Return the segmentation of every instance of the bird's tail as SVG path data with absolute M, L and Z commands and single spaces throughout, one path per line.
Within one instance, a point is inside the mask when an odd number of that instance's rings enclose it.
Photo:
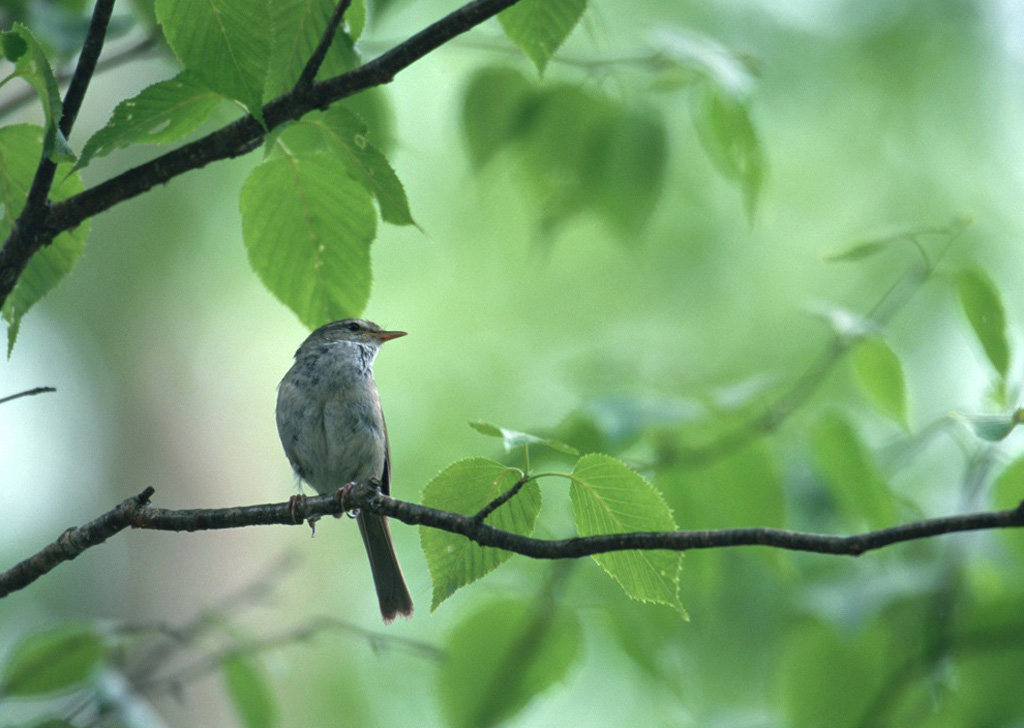
M 386 517 L 360 511 L 357 521 L 369 559 L 381 611 L 385 623 L 391 623 L 399 614 L 408 618 L 413 613 L 413 604 L 402 574 L 393 545 Z

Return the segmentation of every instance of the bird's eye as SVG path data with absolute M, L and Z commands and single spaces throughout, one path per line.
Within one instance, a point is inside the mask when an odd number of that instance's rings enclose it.
M 346 327 L 349 331 L 355 332 L 360 330 L 360 327 L 358 323 L 353 322 L 347 324 Z

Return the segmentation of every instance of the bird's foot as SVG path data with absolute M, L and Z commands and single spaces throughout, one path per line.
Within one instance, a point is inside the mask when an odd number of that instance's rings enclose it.
M 298 523 L 302 519 L 298 517 L 298 510 L 305 511 L 305 506 L 307 498 L 304 494 L 298 494 L 289 497 L 289 509 L 294 523 Z M 320 518 L 317 516 L 312 516 L 306 519 L 311 529 L 312 533 L 311 537 L 315 537 L 316 531 L 316 523 Z
M 359 509 L 349 509 L 347 506 L 347 502 L 350 496 L 351 490 L 357 484 L 353 481 L 344 484 L 337 491 L 336 497 L 344 511 L 350 518 L 356 518 L 359 514 Z

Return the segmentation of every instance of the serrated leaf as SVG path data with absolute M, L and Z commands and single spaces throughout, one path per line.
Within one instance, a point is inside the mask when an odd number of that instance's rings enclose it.
M 72 688 L 89 678 L 100 666 L 105 656 L 105 650 L 102 638 L 90 625 L 66 625 L 33 634 L 20 642 L 8 657 L 0 675 L 0 697 L 16 696 L 21 697 L 39 696 Z
M 695 129 L 702 147 L 714 165 L 725 178 L 739 185 L 743 195 L 748 217 L 753 218 L 763 181 L 765 162 L 760 142 L 745 101 L 739 97 L 731 96 L 713 83 L 705 83 L 698 87 L 692 108 Z
M 8 325 L 8 357 L 12 352 L 22 320 L 26 313 L 67 275 L 83 252 L 90 225 L 87 221 L 71 231 L 59 234 L 52 242 L 33 255 L 3 307 L 2 316 Z M 29 125 L 12 125 L 0 128 L 0 240 L 6 239 L 23 207 L 42 152 L 43 129 Z M 84 190 L 84 186 L 79 176 L 70 172 L 70 165 L 62 164 L 57 167 L 55 178 L 57 182 L 51 190 L 50 199 L 54 201 L 62 200 Z
M 578 533 L 583 536 L 652 531 L 674 531 L 677 527 L 670 510 L 661 494 L 641 476 L 616 459 L 603 454 L 591 454 L 580 458 L 573 471 L 570 495 Z M 679 575 L 682 553 L 667 551 L 626 551 L 597 555 L 593 557 L 620 585 L 630 597 L 639 601 L 666 604 L 686 616 L 678 597 Z
M 1022 422 L 1022 410 L 1018 409 L 1012 412 L 1004 414 L 969 414 L 957 412 L 950 413 L 951 417 L 962 425 L 978 438 L 990 442 L 997 442 L 1006 438 Z
M 555 52 L 567 38 L 582 16 L 587 4 L 586 0 L 521 0 L 517 4 L 499 13 L 498 19 L 505 33 L 535 64 L 539 73 L 543 74 L 546 65 Z
M 982 346 L 988 358 L 1000 376 L 1005 379 L 1009 366 L 1009 345 L 1007 340 L 1004 308 L 998 291 L 991 279 L 978 269 L 967 269 L 960 273 L 956 281 L 962 307 L 975 334 Z
M 969 216 L 958 216 L 945 225 L 939 226 L 925 224 L 900 227 L 865 239 L 856 241 L 839 251 L 824 255 L 826 262 L 851 262 L 861 260 L 897 245 L 918 245 L 921 238 L 932 236 L 937 236 L 943 239 L 954 237 L 964 231 L 972 222 Z
M 269 22 L 270 6 L 268 0 L 156 0 L 157 17 L 168 43 L 185 68 L 193 73 L 214 91 L 240 102 L 262 123 L 263 94 L 272 58 L 273 39 L 272 28 Z
M 491 159 L 495 153 L 519 135 L 523 111 L 535 92 L 534 86 L 519 72 L 505 67 L 483 69 L 474 74 L 469 83 L 463 99 L 462 110 L 462 130 L 472 164 L 478 169 Z
M 368 300 L 371 280 L 369 247 L 376 233 L 376 214 L 369 193 L 329 156 L 322 154 L 273 156 L 256 167 L 243 185 L 240 204 L 244 239 L 250 263 L 269 290 L 297 314 L 305 325 L 314 328 L 330 321 L 359 315 Z
M 239 653 L 226 658 L 222 665 L 223 675 L 227 692 L 234 706 L 241 723 L 247 728 L 272 728 L 280 724 L 279 712 L 276 700 L 264 674 L 253 658 Z
M 43 108 L 45 123 L 42 150 L 42 155 L 56 162 L 73 161 L 73 155 L 59 131 L 58 126 L 62 113 L 62 104 L 58 87 L 49 62 L 41 46 L 27 27 L 19 23 L 15 23 L 11 31 L 1 33 L 4 57 L 14 63 L 14 75 L 19 76 L 35 88 Z
M 520 446 L 536 444 L 544 446 L 569 455 L 578 456 L 579 452 L 574 448 L 557 440 L 537 436 L 523 432 L 500 427 L 485 422 L 471 421 L 468 425 L 478 432 L 487 436 L 501 438 L 506 452 Z
M 270 20 L 274 31 L 272 56 L 266 86 L 266 98 L 271 98 L 292 89 L 320 41 L 337 4 L 336 0 L 274 0 L 270 6 Z M 358 33 L 351 35 L 340 28 L 334 38 L 316 78 L 323 78 L 336 75 L 357 65 L 359 58 L 353 47 L 353 39 Z M 357 5 L 363 4 L 357 0 L 345 15 L 351 32 L 353 22 L 358 23 L 359 12 Z
M 470 458 L 453 463 L 431 480 L 424 488 L 422 501 L 425 506 L 472 516 L 511 488 L 521 475 L 521 471 L 484 458 Z M 511 558 L 514 554 L 504 550 L 482 547 L 459 535 L 425 527 L 420 529 L 421 545 L 427 560 L 433 587 L 431 612 L 458 589 L 483 577 Z M 488 517 L 486 523 L 496 528 L 528 536 L 532 534 L 541 505 L 540 491 L 536 481 L 530 481 L 517 494 Z
M 828 484 L 834 497 L 846 513 L 874 528 L 891 526 L 896 518 L 895 502 L 887 484 L 852 426 L 838 415 L 831 414 L 821 419 L 812 435 L 812 447 L 816 467 Z
M 448 636 L 445 645 L 446 660 L 442 661 L 438 674 L 438 693 L 448 725 L 458 728 L 482 728 L 495 725 L 517 714 L 536 696 L 562 679 L 579 656 L 582 645 L 582 631 L 576 616 L 567 610 L 554 607 L 539 610 L 536 604 L 508 601 L 490 602 L 459 623 Z
M 91 160 L 136 143 L 167 143 L 179 140 L 193 131 L 206 120 L 215 108 L 223 101 L 223 97 L 207 88 L 194 74 L 186 71 L 174 78 L 151 85 L 134 97 L 118 104 L 107 124 L 88 140 L 75 169 L 84 168 Z
M 906 429 L 909 428 L 906 389 L 902 366 L 897 356 L 883 339 L 875 337 L 862 341 L 852 352 L 851 363 L 859 385 L 875 406 L 885 415 L 893 419 Z
M 369 130 L 365 122 L 347 109 L 340 106 L 333 106 L 328 110 L 307 115 L 283 134 L 286 143 L 304 127 L 313 129 L 320 135 L 326 147 L 352 177 L 364 185 L 377 199 L 383 221 L 397 225 L 414 225 L 404 188 L 387 159 L 369 140 Z

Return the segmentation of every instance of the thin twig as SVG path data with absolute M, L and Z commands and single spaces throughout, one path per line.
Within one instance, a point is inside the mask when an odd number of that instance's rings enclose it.
M 2 404 L 22 397 L 38 395 L 39 394 L 57 391 L 54 387 L 46 386 L 41 387 L 38 387 L 1 398 L 0 399 L 0 404 Z
M 977 512 L 923 520 L 847 536 L 839 536 L 761 527 L 713 530 L 623 533 L 554 540 L 537 539 L 497 529 L 462 514 L 444 511 L 388 497 L 369 485 L 354 482 L 332 495 L 310 497 L 297 504 L 289 502 L 219 509 L 169 510 L 148 507 L 151 488 L 84 526 L 67 530 L 56 542 L 0 575 L 0 598 L 23 588 L 60 564 L 128 527 L 169 531 L 203 531 L 259 525 L 300 525 L 302 519 L 334 515 L 357 509 L 391 517 L 410 525 L 421 525 L 465 536 L 478 544 L 541 559 L 573 559 L 605 553 L 634 550 L 688 550 L 756 546 L 825 554 L 854 556 L 900 543 L 960 532 L 1024 527 L 1024 502 L 1010 510 Z
M 529 477 L 524 474 L 513 486 L 485 506 L 471 518 L 478 523 L 483 523 L 489 515 L 516 495 L 529 480 Z
M 296 90 L 307 90 L 311 88 L 316 76 L 320 69 L 345 14 L 351 4 L 351 0 L 340 0 L 334 11 L 318 44 L 303 70 L 296 84 Z

